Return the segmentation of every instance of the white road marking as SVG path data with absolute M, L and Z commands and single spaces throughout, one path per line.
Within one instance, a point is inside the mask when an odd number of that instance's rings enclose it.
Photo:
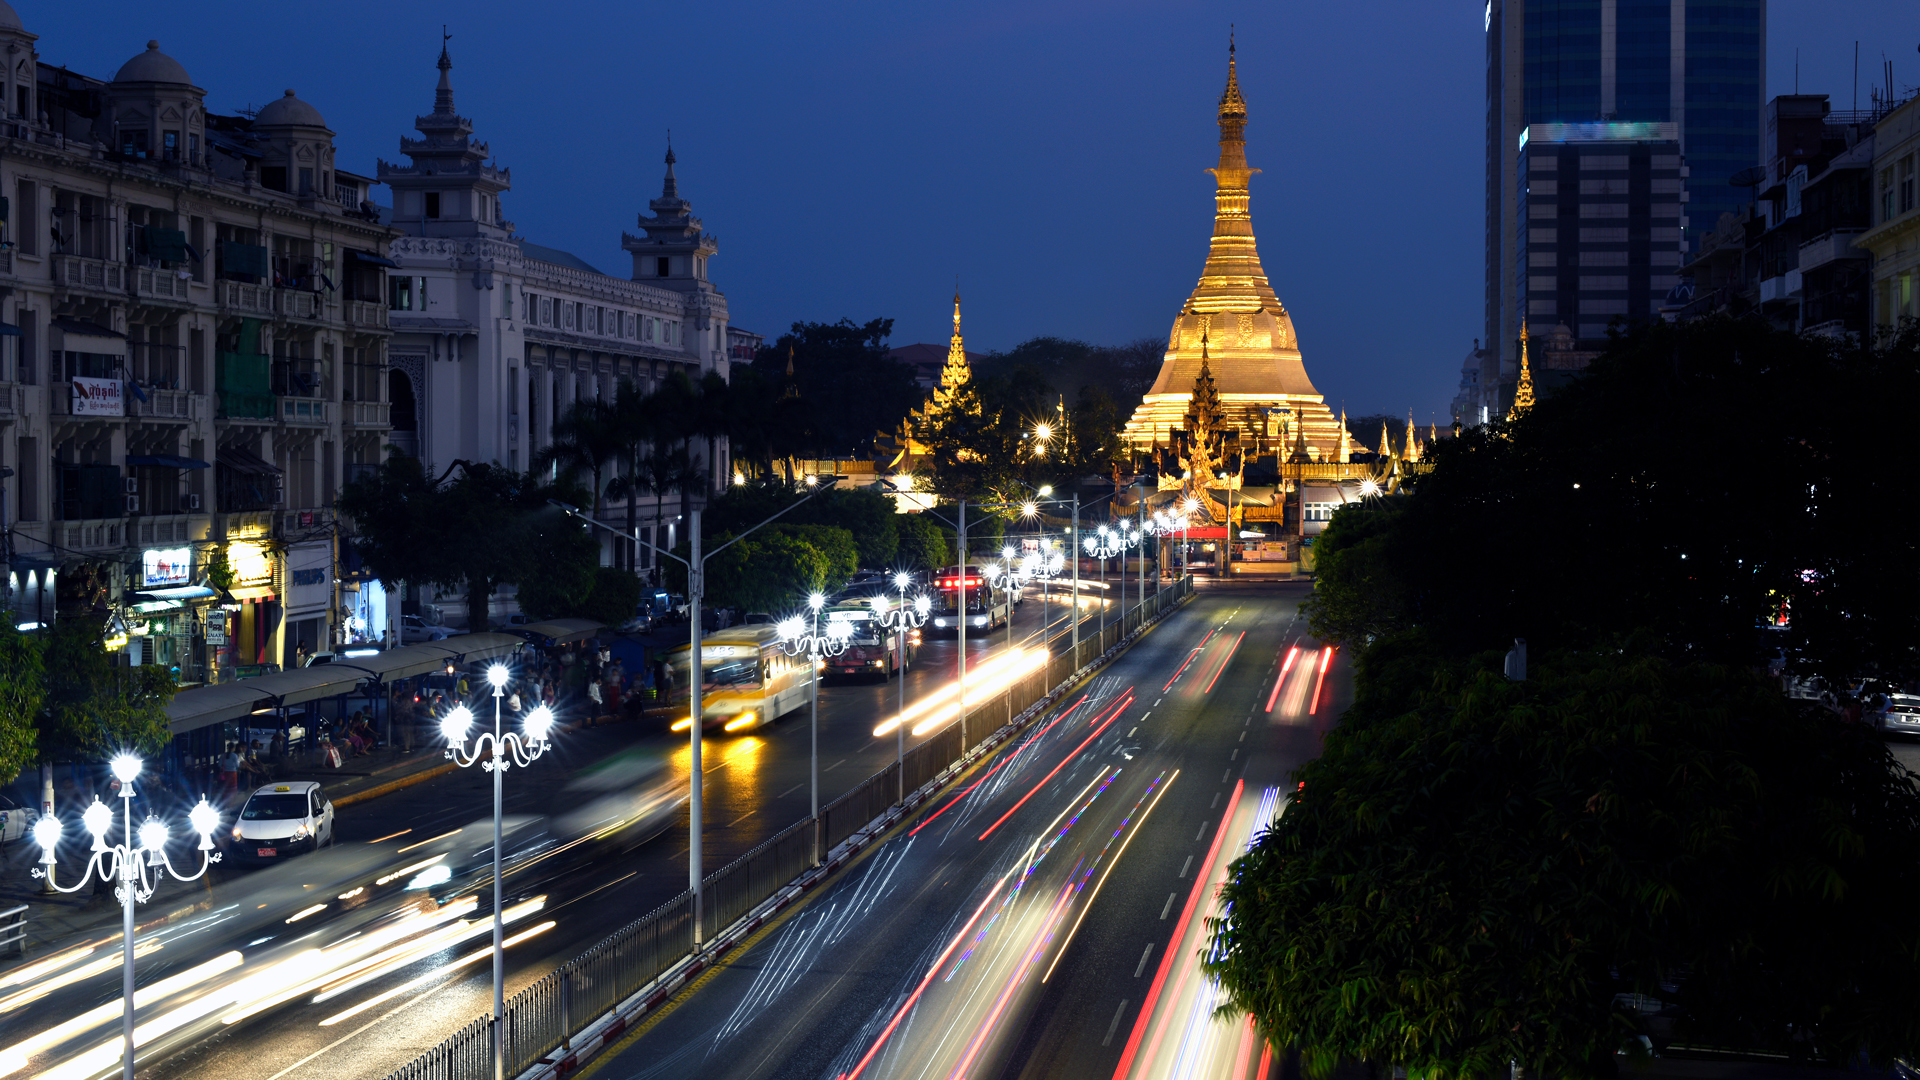
M 1183 880 L 1191 866 L 1194 857 L 1190 854 L 1186 859 L 1181 870 L 1177 876 Z
M 1153 943 L 1148 943 L 1137 966 L 1134 976 L 1136 978 L 1140 977 L 1152 953 L 1154 947 Z
M 1177 892 L 1170 893 L 1165 905 L 1163 907 L 1163 911 L 1160 917 L 1160 921 L 1165 921 L 1170 912 L 1171 906 L 1177 896 Z
M 1101 1046 L 1109 1046 L 1117 1029 L 1120 1020 L 1129 1001 L 1123 998 L 1117 1008 L 1114 1017 L 1102 1042 Z

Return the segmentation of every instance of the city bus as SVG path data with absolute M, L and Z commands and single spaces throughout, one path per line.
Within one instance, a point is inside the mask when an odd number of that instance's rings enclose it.
M 880 620 L 873 604 L 889 600 L 886 593 L 866 600 L 849 600 L 831 605 L 822 612 L 823 623 L 845 622 L 852 628 L 847 647 L 842 653 L 826 658 L 823 674 L 843 676 L 877 676 L 879 681 L 886 682 L 901 668 L 895 636 Z M 908 630 L 906 646 L 907 662 L 911 666 L 920 638 L 919 629 Z
M 764 726 L 793 709 L 803 706 L 808 700 L 808 662 L 805 656 L 789 656 L 779 641 L 774 624 L 749 624 L 715 632 L 702 639 L 701 656 L 703 691 L 702 711 L 704 729 L 722 728 L 731 733 Z M 688 686 L 690 645 L 680 645 L 665 654 L 676 688 Z M 692 725 L 690 716 L 672 724 L 675 731 L 685 731 Z
M 1013 593 L 993 588 L 984 566 L 969 564 L 963 568 L 956 566 L 943 567 L 934 574 L 932 617 L 929 622 L 933 631 L 944 636 L 957 636 L 960 616 L 959 609 L 961 597 L 964 589 L 968 630 L 984 633 L 1005 625 L 1010 618 Z

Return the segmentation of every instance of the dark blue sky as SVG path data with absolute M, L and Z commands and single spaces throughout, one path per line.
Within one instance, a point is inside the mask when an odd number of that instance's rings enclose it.
M 1279 5 L 1011 2 L 958 4 L 367 3 L 347 0 L 308 6 L 208 3 L 161 9 L 127 0 L 15 2 L 45 61 L 106 78 L 156 36 L 223 112 L 268 102 L 290 86 L 327 116 L 344 168 L 368 174 L 431 105 L 441 22 L 450 22 L 457 104 L 515 179 L 506 212 L 529 240 L 570 250 L 611 274 L 630 273 L 617 241 L 659 187 L 666 128 L 673 128 L 682 191 L 722 243 L 711 269 L 739 325 L 773 336 L 795 320 L 895 318 L 894 344 L 945 340 L 954 276 L 961 278 L 969 347 L 986 352 L 1044 333 L 1108 343 L 1164 334 L 1200 271 L 1211 226 L 1215 104 L 1224 79 L 1226 24 L 1237 21 L 1254 188 L 1253 214 L 1265 268 L 1296 323 L 1309 373 L 1334 408 L 1444 419 L 1463 357 L 1482 328 L 1483 3 L 1416 0 Z M 1901 84 L 1920 83 L 1920 7 L 1911 0 L 1775 0 L 1769 23 L 1769 93 L 1791 92 L 1797 44 L 1802 92 L 1831 92 L 1837 109 L 1850 106 L 1854 39 L 1862 40 L 1862 100 L 1885 51 Z

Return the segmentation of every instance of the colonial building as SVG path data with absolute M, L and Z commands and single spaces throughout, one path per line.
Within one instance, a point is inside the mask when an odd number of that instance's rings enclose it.
M 1292 322 L 1261 267 L 1249 211 L 1249 180 L 1258 171 L 1247 164 L 1244 137 L 1247 114 L 1231 48 L 1227 84 L 1219 103 L 1220 156 L 1216 169 L 1216 222 L 1202 276 L 1175 321 L 1158 378 L 1126 426 L 1124 437 L 1136 450 L 1149 451 L 1183 427 L 1204 356 L 1222 408 L 1221 423 L 1291 446 L 1302 428 L 1308 453 L 1314 461 L 1334 461 L 1347 447 L 1347 436 L 1306 373 Z
M 291 661 L 301 643 L 320 651 L 343 632 L 347 608 L 336 580 L 335 493 L 347 477 L 378 462 L 388 439 L 384 252 L 393 233 L 366 208 L 368 180 L 336 166 L 331 132 L 317 109 L 288 89 L 252 116 L 208 112 L 205 90 L 156 42 L 148 42 L 108 80 L 37 64 L 36 39 L 9 5 L 0 2 L 0 89 L 7 118 L 0 125 L 0 318 L 0 523 L 5 525 L 7 604 L 21 623 L 48 623 L 61 610 L 111 611 L 109 639 L 133 664 L 166 664 L 187 685 Z
M 390 355 L 395 445 L 419 457 L 435 476 L 458 460 L 493 462 L 517 470 L 529 469 L 572 402 L 611 397 L 624 379 L 649 392 L 676 370 L 697 381 L 711 371 L 728 378 L 731 362 L 758 347 L 759 337 L 729 328 L 726 299 L 708 279 L 708 265 L 719 245 L 679 193 L 670 148 L 662 193 L 638 219 L 641 235 L 622 235 L 621 246 L 632 257 L 630 277 L 609 275 L 574 254 L 532 243 L 517 235 L 501 204 L 512 174 L 491 160 L 488 144 L 473 139 L 474 124 L 455 111 L 450 58 L 443 46 L 433 110 L 414 122 L 420 138 L 402 138 L 400 148 L 411 164 L 378 163 L 378 179 L 392 188 L 391 222 L 401 233 L 386 249 L 394 267 L 388 297 L 394 339 Z M 724 439 L 705 466 L 715 485 L 731 471 Z M 678 516 L 677 493 L 660 509 L 668 522 Z M 638 517 L 651 522 L 659 497 L 648 497 Z M 678 530 L 667 524 L 660 544 L 670 547 Z M 643 549 L 637 565 L 651 565 Z
M 1871 228 L 1858 237 L 1855 244 L 1872 255 L 1871 322 L 1875 327 L 1895 327 L 1905 319 L 1920 318 L 1920 96 L 1891 109 L 1876 125 L 1871 184 Z

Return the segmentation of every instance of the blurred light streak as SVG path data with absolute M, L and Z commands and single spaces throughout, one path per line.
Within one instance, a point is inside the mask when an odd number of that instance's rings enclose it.
M 117 995 L 114 999 L 0 1051 L 0 1077 L 24 1069 L 30 1057 L 99 1025 L 119 1018 L 124 1013 L 124 997 Z M 135 990 L 134 1001 L 136 1009 L 152 1006 L 170 995 L 189 988 L 240 965 L 243 954 L 232 950 L 181 973 Z M 116 1059 L 122 1043 L 117 1038 L 105 1044 Z
M 1216 670 L 1202 693 L 1210 693 L 1217 680 L 1236 652 L 1245 635 L 1244 630 L 1236 639 L 1234 643 L 1229 649 L 1225 658 Z
M 1109 727 L 1122 710 L 1116 710 L 1113 714 L 1055 766 L 1053 770 L 978 838 L 983 841 L 1027 801 L 1050 781 L 1067 764 L 1076 758 L 1083 749 Z
M 1088 897 L 1075 921 L 1041 980 L 1043 984 L 1048 980 L 1066 951 L 1080 924 L 1085 918 L 1105 881 L 1119 862 L 1132 838 L 1138 835 L 1161 798 L 1180 774 L 1177 768 L 1155 795 L 1136 825 L 1123 841 L 1113 860 L 1103 872 L 1093 891 Z
M 403 854 L 429 844 L 457 836 L 462 830 L 456 829 L 435 837 L 402 847 L 396 850 L 395 854 Z
M 1163 952 L 1162 960 L 1114 1074 L 1115 1080 L 1123 1080 L 1130 1070 L 1148 1028 L 1153 1025 L 1154 1009 L 1175 961 L 1181 954 L 1178 944 L 1185 933 L 1208 883 L 1208 879 L 1245 786 L 1244 778 L 1236 783 L 1206 859 L 1202 864 L 1168 946 Z M 1147 1048 L 1147 1059 L 1151 1060 L 1165 1031 L 1165 1025 L 1156 1027 L 1153 1039 Z M 1180 982 L 1175 985 L 1173 997 L 1177 1000 L 1188 969 L 1182 966 Z
M 0 1012 L 6 1012 L 31 1003 L 57 990 L 122 966 L 122 950 L 116 950 L 110 954 L 102 956 L 53 977 L 40 980 L 22 990 L 0 999 Z M 136 960 L 158 951 L 163 947 L 161 943 L 150 938 L 135 945 L 134 956 Z
M 994 885 L 973 914 L 931 966 L 920 984 L 900 1007 L 896 1014 L 852 1071 L 841 1075 L 837 1080 L 856 1080 L 876 1055 L 902 1020 L 914 1006 L 951 954 L 969 935 L 974 925 L 1006 884 L 1007 876 L 1003 875 Z
M 1300 647 L 1296 644 L 1289 649 L 1266 706 L 1265 711 L 1269 714 L 1273 712 L 1274 706 L 1288 675 L 1300 652 Z
M 319 1026 L 325 1027 L 334 1025 L 434 979 L 492 955 L 492 948 L 489 946 L 433 970 L 408 982 L 369 999 L 349 1009 L 321 1021 Z M 508 948 L 554 927 L 558 921 L 549 920 L 505 939 L 502 944 L 502 948 Z
M 1310 716 L 1315 714 L 1321 697 L 1321 690 L 1335 651 L 1334 646 L 1324 646 L 1322 658 L 1311 701 L 1308 711 Z

